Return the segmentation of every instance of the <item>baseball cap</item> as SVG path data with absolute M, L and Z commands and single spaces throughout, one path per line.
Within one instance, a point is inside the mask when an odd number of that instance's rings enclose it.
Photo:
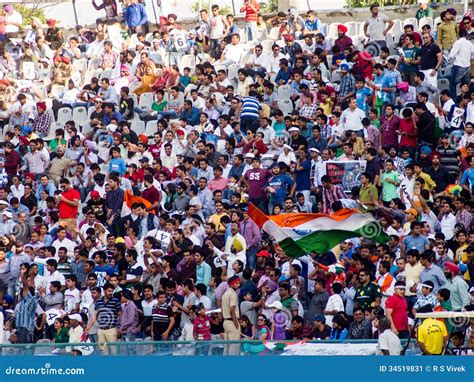
M 82 322 L 82 316 L 80 314 L 76 313 L 74 314 L 69 315 L 69 319 L 71 320 L 75 320 L 79 322 Z

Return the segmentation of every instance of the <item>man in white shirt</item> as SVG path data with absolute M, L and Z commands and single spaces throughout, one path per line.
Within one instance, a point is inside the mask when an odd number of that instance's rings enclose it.
M 386 318 L 382 318 L 379 323 L 379 335 L 377 347 L 377 353 L 383 355 L 400 355 L 402 349 L 401 342 L 397 335 L 391 330 L 391 322 Z
M 281 47 L 275 43 L 272 47 L 272 54 L 268 55 L 267 60 L 268 58 L 268 66 L 267 71 L 270 75 L 275 74 L 277 74 L 280 69 L 280 61 L 281 59 L 286 57 L 285 55 L 281 53 Z
M 105 35 L 103 31 L 99 31 L 96 36 L 96 38 L 93 42 L 88 45 L 86 52 L 86 57 L 93 60 L 97 61 L 99 56 L 103 50 L 104 48 L 104 39 Z
M 209 297 L 207 297 L 207 288 L 205 284 L 199 283 L 200 284 L 196 284 L 195 289 L 196 300 L 195 301 L 195 305 L 199 305 L 201 302 L 204 306 L 206 311 L 210 310 L 212 306 L 212 303 Z
M 58 264 L 57 260 L 53 259 L 48 259 L 46 262 L 46 268 L 49 273 L 49 275 L 48 276 L 44 276 L 43 283 L 45 290 L 49 291 L 50 286 L 52 281 L 58 281 L 61 285 L 61 290 L 64 290 L 66 286 L 65 278 L 64 277 L 57 269 Z
M 343 288 L 340 283 L 335 282 L 331 287 L 333 294 L 329 298 L 325 308 L 323 312 L 325 315 L 326 320 L 326 324 L 332 327 L 332 322 L 334 315 L 340 312 L 344 312 L 344 304 L 342 298 L 340 294 Z
M 383 14 L 379 14 L 379 7 L 377 3 L 375 3 L 370 6 L 371 16 L 367 20 L 364 25 L 364 32 L 365 36 L 369 38 L 369 41 L 381 42 L 386 43 L 386 36 L 388 32 L 393 26 L 394 22 L 385 15 Z
M 249 60 L 245 65 L 248 68 L 250 68 L 257 71 L 263 69 L 267 70 L 269 62 L 268 57 L 267 59 L 267 54 L 263 52 L 263 48 L 261 44 L 257 44 L 254 49 L 254 53 L 251 54 Z
M 233 266 L 234 263 L 239 260 L 245 265 L 246 263 L 246 254 L 247 246 L 245 238 L 239 233 L 240 227 L 238 223 L 231 223 L 231 234 L 226 240 L 224 252 L 217 248 L 213 246 L 211 242 L 207 245 L 212 246 L 215 256 L 216 254 L 217 260 L 214 261 L 221 265 L 221 264 L 227 262 L 227 276 L 230 277 L 234 275 L 235 273 Z
M 6 15 L 5 20 L 5 33 L 8 34 L 17 34 L 23 22 L 23 20 L 21 14 L 14 9 L 13 5 L 7 4 L 6 3 L 3 7 L 3 11 L 4 9 Z
M 362 110 L 357 107 L 357 101 L 353 96 L 349 101 L 349 108 L 343 111 L 341 117 L 341 124 L 346 132 L 350 130 L 354 131 L 360 137 L 364 137 L 364 129 L 361 120 L 365 118 L 365 114 Z
M 241 60 L 246 54 L 246 49 L 244 44 L 240 44 L 240 37 L 237 33 L 231 36 L 231 43 L 225 47 L 223 52 L 219 63 L 222 65 L 228 66 L 232 64 L 239 64 Z
M 449 54 L 449 59 L 454 59 L 454 64 L 451 72 L 450 85 L 450 92 L 452 97 L 456 98 L 456 85 L 460 83 L 470 83 L 470 75 L 471 57 L 474 53 L 474 45 L 471 41 L 467 40 L 467 31 L 462 29 L 459 33 L 459 39 L 455 41 Z
M 66 237 L 66 231 L 67 230 L 59 228 L 57 232 L 57 239 L 53 241 L 52 246 L 56 249 L 56 253 L 58 252 L 59 248 L 64 247 L 67 249 L 68 257 L 70 259 L 72 259 L 74 255 L 74 249 L 76 245 L 74 242 Z

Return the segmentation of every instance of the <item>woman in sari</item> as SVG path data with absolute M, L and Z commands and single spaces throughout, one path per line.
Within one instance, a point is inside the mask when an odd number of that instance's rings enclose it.
M 169 89 L 173 87 L 174 86 L 179 86 L 179 72 L 173 67 L 169 67 L 171 68 L 165 67 L 167 68 L 164 68 L 161 76 L 157 78 L 155 82 L 152 86 L 153 90 L 155 91 L 159 89 Z
M 253 335 L 251 339 L 254 340 L 262 341 L 262 344 L 256 343 L 244 343 L 243 348 L 244 352 L 252 354 L 257 354 L 262 352 L 266 350 L 265 345 L 264 347 L 263 341 L 270 340 L 271 338 L 271 331 L 269 327 L 267 318 L 262 314 L 257 315 L 257 321 L 255 326 L 253 328 Z
M 153 84 L 157 81 L 158 77 L 156 67 L 154 63 L 150 60 L 149 59 L 146 63 L 146 65 L 145 74 L 142 76 L 141 80 L 141 84 L 134 92 L 138 96 L 142 95 L 140 94 L 151 92 Z

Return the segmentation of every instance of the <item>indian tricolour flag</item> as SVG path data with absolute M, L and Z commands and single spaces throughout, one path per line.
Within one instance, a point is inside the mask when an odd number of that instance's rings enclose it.
M 344 209 L 332 214 L 293 213 L 267 216 L 255 206 L 250 203 L 249 208 L 249 215 L 255 221 L 257 225 L 272 237 L 285 252 L 289 256 L 293 258 L 303 256 L 309 253 L 325 253 L 348 238 L 363 237 L 379 243 L 386 243 L 390 237 L 383 231 L 378 221 L 369 213 L 363 213 L 355 209 Z

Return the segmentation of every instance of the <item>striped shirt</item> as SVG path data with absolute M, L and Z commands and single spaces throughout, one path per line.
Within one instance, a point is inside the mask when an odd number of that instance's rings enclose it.
M 259 102 L 256 98 L 252 97 L 248 96 L 250 97 L 243 97 L 242 100 L 242 108 L 240 116 L 241 118 L 246 117 L 260 118 L 259 117 L 259 112 L 262 108 Z
M 37 298 L 30 293 L 28 293 L 18 306 L 17 312 L 16 323 L 16 328 L 25 328 L 30 331 L 34 331 L 35 317 L 35 312 L 37 308 L 38 304 Z
M 332 203 L 333 203 L 337 200 L 343 199 L 347 198 L 343 190 L 340 186 L 336 185 L 331 185 L 331 188 L 329 189 L 323 187 L 322 189 L 323 209 L 323 213 L 331 213 L 331 209 Z
M 163 304 L 154 306 L 152 310 L 152 317 L 153 323 L 160 324 L 164 324 L 169 325 L 170 321 L 173 316 L 174 315 L 170 304 L 166 303 Z
M 122 310 L 120 301 L 116 298 L 112 298 L 109 300 L 107 300 L 103 297 L 97 300 L 95 304 L 95 309 L 98 313 L 97 314 L 97 320 L 99 329 L 108 329 L 113 328 L 118 326 L 118 318 L 119 314 Z

